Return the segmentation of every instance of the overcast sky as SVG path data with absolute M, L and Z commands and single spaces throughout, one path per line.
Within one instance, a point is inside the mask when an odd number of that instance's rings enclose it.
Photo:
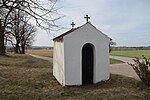
M 72 21 L 76 23 L 75 27 L 82 25 L 86 22 L 84 18 L 83 17 L 88 14 L 91 17 L 90 22 L 98 28 L 98 29 L 111 38 L 117 43 L 117 46 L 150 46 L 150 0 L 58 0 L 57 7 L 62 7 L 59 11 L 59 13 L 63 14 L 67 17 L 65 17 L 56 22 L 60 25 L 69 29 L 71 27 L 70 25 Z M 50 39 L 55 38 L 52 36 L 47 34 L 46 32 L 39 30 L 36 36 L 36 40 L 34 44 L 34 45 L 39 46 L 52 46 L 53 44 L 52 40 Z M 68 29 L 64 29 L 56 32 L 52 32 L 53 35 L 56 36 L 65 32 Z

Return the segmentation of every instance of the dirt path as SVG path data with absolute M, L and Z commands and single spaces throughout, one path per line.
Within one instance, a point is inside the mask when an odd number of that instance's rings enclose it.
M 123 75 L 129 77 L 136 78 L 134 79 L 140 80 L 138 76 L 132 68 L 132 67 L 127 64 L 128 63 L 123 63 L 121 64 L 110 64 L 110 71 L 112 74 L 116 74 Z
M 42 59 L 45 60 L 49 60 L 47 61 L 53 62 L 53 58 L 47 57 L 36 55 L 29 54 L 30 56 Z
M 122 57 L 120 56 L 110 56 L 110 58 L 119 60 L 127 63 L 127 62 L 132 63 L 134 63 L 133 59 L 135 58 Z
M 116 56 L 110 56 L 110 58 L 120 60 L 126 63 L 116 64 L 110 64 L 110 72 L 113 74 L 118 74 L 130 77 L 140 80 L 138 76 L 135 72 L 130 65 L 127 64 L 127 62 L 132 63 L 134 63 L 133 58 L 124 57 Z

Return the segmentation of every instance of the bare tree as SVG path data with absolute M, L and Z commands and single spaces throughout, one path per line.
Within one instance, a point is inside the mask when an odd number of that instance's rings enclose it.
M 112 50 L 112 47 L 110 46 L 114 46 L 118 44 L 117 43 L 111 40 L 110 43 L 109 48 L 109 52 L 113 51 Z
M 25 54 L 25 47 L 28 46 L 28 47 L 31 46 L 34 40 L 36 30 L 35 26 L 34 26 L 30 24 L 27 24 L 27 23 L 23 25 L 21 31 L 21 36 L 20 40 L 21 44 L 21 53 L 24 54 Z
M 27 14 L 31 16 L 32 18 L 36 23 L 36 25 L 44 29 L 52 30 L 56 28 L 60 28 L 59 26 L 55 24 L 55 21 L 63 17 L 61 16 L 56 17 L 55 15 L 58 14 L 57 11 L 59 9 L 55 8 L 55 3 L 56 5 L 57 0 L 0 0 L 0 9 L 2 9 L 4 14 L 3 15 L 0 19 L 4 20 L 3 21 L 3 30 L 0 34 L 5 34 L 6 29 L 7 25 L 11 22 L 9 22 L 9 18 L 11 14 L 14 10 L 20 10 L 22 12 Z M 5 48 L 3 47 L 1 48 L 0 48 L 0 51 L 5 51 Z M 0 46 L 1 47 L 1 45 L 3 45 L 3 43 L 1 39 Z M 5 9 L 5 14 L 4 12 Z
M 4 35 L 3 28 L 1 20 L 0 21 L 0 55 L 5 55 L 5 51 L 4 40 Z
M 25 54 L 25 48 L 26 46 L 30 46 L 33 42 L 36 30 L 35 26 L 29 23 L 29 18 L 27 14 L 22 12 L 23 11 L 18 10 L 14 10 L 13 13 L 12 12 L 10 16 L 12 20 L 11 25 L 9 29 L 11 29 L 11 31 L 7 32 L 7 35 L 10 35 L 8 36 L 6 36 L 7 41 L 13 45 L 15 53 Z
M 117 43 L 113 41 L 110 41 L 110 45 L 117 45 Z

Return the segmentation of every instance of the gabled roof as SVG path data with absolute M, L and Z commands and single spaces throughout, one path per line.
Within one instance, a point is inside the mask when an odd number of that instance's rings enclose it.
M 53 41 L 61 39 L 62 37 L 73 32 L 74 31 L 80 28 L 85 25 L 85 24 L 81 26 L 76 28 L 73 28 L 66 32 L 54 38 L 53 37 Z
M 88 22 L 76 28 L 73 28 L 66 32 L 54 38 L 53 37 L 53 41 L 57 40 L 61 40 L 64 36 L 73 32 L 78 29 L 79 29 L 85 25 L 87 24 L 91 24 L 95 29 L 99 31 L 95 26 L 90 23 L 92 22 Z M 107 35 L 103 34 L 104 35 L 109 38 Z M 112 40 L 111 37 L 110 40 Z M 102 33 L 101 30 L 100 32 Z

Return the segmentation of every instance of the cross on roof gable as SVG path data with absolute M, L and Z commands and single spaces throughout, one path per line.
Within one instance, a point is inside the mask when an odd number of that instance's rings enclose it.
M 90 18 L 87 14 L 86 17 L 83 17 L 86 19 L 87 23 Z
M 53 41 L 57 40 L 62 39 L 62 37 L 70 33 L 71 33 L 76 30 L 80 28 L 85 25 L 85 24 L 81 26 L 76 28 L 73 28 L 66 32 L 54 38 L 53 37 Z
M 75 24 L 73 21 L 71 24 L 72 28 L 74 28 Z

